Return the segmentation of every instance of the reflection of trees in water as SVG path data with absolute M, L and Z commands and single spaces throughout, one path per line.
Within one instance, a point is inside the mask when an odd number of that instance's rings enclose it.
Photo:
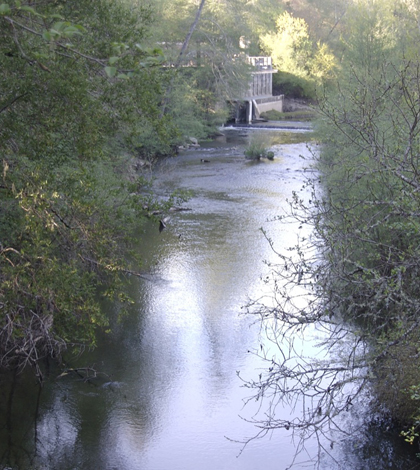
M 372 420 L 355 435 L 343 441 L 340 445 L 339 450 L 343 453 L 342 460 L 347 463 L 347 468 L 362 469 L 366 469 L 415 470 L 420 468 L 420 463 L 416 463 L 416 446 L 409 447 L 405 444 L 403 439 L 399 434 L 398 430 L 392 429 L 392 423 L 385 420 L 376 421 Z
M 372 365 L 381 359 L 380 354 L 374 355 L 354 324 L 347 324 L 341 319 L 323 318 L 317 314 L 325 299 L 310 294 L 314 285 L 302 269 L 302 264 L 288 257 L 281 269 L 276 265 L 274 279 L 266 278 L 267 283 L 273 282 L 273 295 L 248 304 L 249 312 L 260 317 L 262 327 L 261 346 L 254 352 L 265 364 L 258 376 L 244 381 L 244 385 L 253 391 L 248 402 L 260 402 L 260 410 L 250 421 L 258 429 L 253 437 L 244 441 L 245 446 L 253 440 L 265 437 L 277 429 L 284 429 L 292 433 L 296 447 L 295 464 L 306 454 L 317 468 L 339 469 L 390 468 L 396 470 L 420 468 L 415 459 L 415 452 L 410 452 L 391 419 L 383 412 L 376 412 L 377 418 L 371 418 L 375 411 L 375 395 L 372 391 Z M 308 450 L 314 442 L 318 443 L 316 449 Z
M 33 463 L 40 444 L 38 429 L 40 404 L 42 388 L 40 384 L 34 381 L 33 376 L 31 376 L 31 384 L 28 383 L 28 378 L 15 372 L 3 374 L 0 388 L 0 419 L 4 424 L 0 429 L 0 464 L 6 468 L 9 466 L 20 468 L 29 468 Z M 24 406 L 21 404 L 25 402 Z
M 1 392 L 0 416 L 5 425 L 0 431 L 0 468 L 52 468 L 56 469 L 83 468 L 91 464 L 91 468 L 103 468 L 100 463 L 103 452 L 92 452 L 92 449 L 107 448 L 101 443 L 108 424 L 108 405 L 121 397 L 114 382 L 105 382 L 105 378 L 96 377 L 91 380 L 70 372 L 64 378 L 57 378 L 60 370 L 53 368 L 51 380 L 46 379 L 42 384 L 35 380 L 30 372 L 11 376 L 2 383 Z M 85 446 L 89 443 L 89 451 Z
M 281 218 L 282 223 L 296 223 L 297 243 L 280 251 L 277 264 L 271 265 L 272 275 L 268 281 L 272 286 L 271 298 L 249 304 L 250 311 L 260 317 L 263 327 L 276 349 L 275 354 L 267 354 L 263 348 L 258 354 L 266 363 L 266 369 L 259 377 L 247 383 L 258 400 L 265 400 L 266 415 L 255 420 L 258 438 L 280 428 L 293 431 L 299 442 L 298 451 L 304 451 L 306 439 L 318 440 L 320 454 L 334 454 L 338 433 L 343 434 L 337 441 L 348 440 L 352 443 L 355 435 L 366 436 L 361 441 L 362 452 L 354 455 L 354 461 L 365 452 L 369 455 L 376 449 L 370 442 L 370 434 L 380 439 L 379 427 L 358 425 L 343 418 L 354 406 L 371 406 L 366 401 L 366 391 L 386 406 L 388 412 L 394 419 L 393 425 L 411 420 L 418 405 L 410 402 L 410 386 L 418 384 L 418 333 L 419 329 L 418 272 L 418 230 L 415 239 L 411 229 L 418 226 L 418 214 L 411 211 L 412 198 L 419 188 L 417 170 L 391 152 L 380 142 L 369 134 L 375 144 L 375 152 L 366 168 L 350 154 L 334 154 L 336 161 L 327 168 L 328 161 L 321 160 L 328 189 L 320 189 L 317 176 L 307 181 L 302 192 L 294 192 L 289 215 Z M 325 329 L 326 335 L 320 342 L 322 353 L 321 358 L 304 355 L 296 346 L 296 338 L 305 337 L 314 325 Z M 392 458 L 391 435 L 386 435 L 377 449 Z M 297 412 L 287 420 L 277 413 L 286 404 Z M 416 150 L 411 137 L 407 136 L 407 155 Z M 399 166 L 404 167 L 412 180 L 399 173 Z M 368 457 L 374 462 L 380 462 L 384 455 Z M 401 187 L 403 196 L 395 203 L 393 196 L 400 193 Z M 418 117 L 416 113 L 413 126 L 418 133 Z M 418 83 L 419 72 L 417 66 L 413 82 Z M 402 469 L 393 457 L 389 464 Z M 306 226 L 309 233 L 301 233 Z M 392 445 L 398 447 L 398 440 Z

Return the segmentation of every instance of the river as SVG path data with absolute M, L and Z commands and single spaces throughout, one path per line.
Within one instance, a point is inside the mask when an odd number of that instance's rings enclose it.
M 224 138 L 162 162 L 154 173 L 154 190 L 164 198 L 177 188 L 189 190 L 192 196 L 180 212 L 174 212 L 161 233 L 157 223 L 148 223 L 139 237 L 138 247 L 144 259 L 144 279 L 132 279 L 131 289 L 136 302 L 131 312 L 113 325 L 112 333 L 101 335 L 98 348 L 70 361 L 69 367 L 90 367 L 101 372 L 97 378 L 86 382 L 73 372 L 57 378 L 61 371 L 52 366 L 49 379 L 40 390 L 31 374 L 19 376 L 15 384 L 1 387 L 0 469 L 209 470 L 282 470 L 289 466 L 295 456 L 296 442 L 288 431 L 282 430 L 243 446 L 240 442 L 256 434 L 256 429 L 249 421 L 259 410 L 259 403 L 244 403 L 250 394 L 239 377 L 256 378 L 263 364 L 254 353 L 262 341 L 258 324 L 243 312 L 243 306 L 267 288 L 262 279 L 269 269 L 263 261 L 273 261 L 276 256 L 260 229 L 264 229 L 277 247 L 292 246 L 296 240 L 296 227 L 272 220 L 286 211 L 293 191 L 301 191 L 312 157 L 307 147 L 311 134 L 302 130 L 288 131 L 259 130 L 271 141 L 275 155 L 274 161 L 251 162 L 244 159 L 243 151 L 252 130 L 226 129 Z M 388 431 L 374 428 L 369 434 L 337 447 L 333 455 L 336 460 L 321 458 L 321 469 L 400 469 L 419 468 L 398 439 Z M 314 468 L 310 458 L 317 454 L 317 441 L 308 441 L 304 452 L 299 455 L 293 469 Z M 291 414 L 288 408 L 278 412 Z

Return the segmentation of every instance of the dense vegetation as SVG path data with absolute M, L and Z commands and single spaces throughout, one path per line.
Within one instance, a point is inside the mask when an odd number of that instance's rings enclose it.
M 0 147 L 2 166 L 0 213 L 0 367 L 20 369 L 30 365 L 41 375 L 40 362 L 47 357 L 59 358 L 64 349 L 94 344 L 96 328 L 106 328 L 109 322 L 99 305 L 103 298 L 126 304 L 131 302 L 125 293 L 126 275 L 138 271 L 139 261 L 129 254 L 132 238 L 151 211 L 168 207 L 175 197 L 158 204 L 138 169 L 161 156 L 174 154 L 177 146 L 190 137 L 207 138 L 227 117 L 226 101 L 238 95 L 248 82 L 249 73 L 244 54 L 240 54 L 239 37 L 247 30 L 262 28 L 264 13 L 255 14 L 255 7 L 239 8 L 243 2 L 232 5 L 228 15 L 218 2 L 208 1 L 201 12 L 193 2 L 155 2 L 152 6 L 137 0 L 97 1 L 47 0 L 36 3 L 11 0 L 0 4 Z
M 345 341 L 348 354 L 345 361 L 311 364 L 271 363 L 262 382 L 253 384 L 262 394 L 275 387 L 274 400 L 291 396 L 278 385 L 292 376 L 299 385 L 292 392 L 306 395 L 317 384 L 317 394 L 310 397 L 314 411 L 293 423 L 269 418 L 263 429 L 279 427 L 317 430 L 347 409 L 368 388 L 393 419 L 410 425 L 405 438 L 413 442 L 419 425 L 419 271 L 420 257 L 419 192 L 420 58 L 418 52 L 420 8 L 411 0 L 344 1 L 314 0 L 280 2 L 206 1 L 201 12 L 191 0 L 158 0 L 150 7 L 136 0 L 48 0 L 35 4 L 15 0 L 0 4 L 0 148 L 2 163 L 0 214 L 0 367 L 34 366 L 39 374 L 41 358 L 58 357 L 65 348 L 94 344 L 96 328 L 107 328 L 108 322 L 99 305 L 103 297 L 123 304 L 131 302 L 124 292 L 125 276 L 138 270 L 139 261 L 130 255 L 131 239 L 151 210 L 174 201 L 156 202 L 145 179 L 136 171 L 140 164 L 171 153 L 188 137 L 207 138 L 228 116 L 227 102 L 238 97 L 249 81 L 246 55 L 271 54 L 280 73 L 276 77 L 277 91 L 317 100 L 319 104 L 318 134 L 321 150 L 318 157 L 320 181 L 307 182 L 314 192 L 308 204 L 297 195 L 292 205 L 294 216 L 313 226 L 314 234 L 308 245 L 317 249 L 313 259 L 298 245 L 298 261 L 286 257 L 273 274 L 290 286 L 304 286 L 313 294 L 308 307 L 300 308 L 277 280 L 277 308 L 259 310 L 264 318 L 281 317 L 285 324 L 275 334 L 288 336 L 315 322 L 323 323 L 331 333 L 329 348 L 340 347 Z
M 170 122 L 160 118 L 158 104 L 165 78 L 157 66 L 161 63 L 161 52 L 144 50 L 141 46 L 151 15 L 149 10 L 138 5 L 127 8 L 123 2 L 97 1 L 93 9 L 91 2 L 47 2 L 34 7 L 18 3 L 0 5 L 0 65 L 2 72 L 0 92 L 0 146 L 2 157 L 1 207 L 0 217 L 1 243 L 0 247 L 1 367 L 11 367 L 38 366 L 41 358 L 58 356 L 69 345 L 93 344 L 96 325 L 105 326 L 108 322 L 98 305 L 97 290 L 101 286 L 103 296 L 125 301 L 119 273 L 126 268 L 124 248 L 128 246 L 130 235 L 142 219 L 144 200 L 148 198 L 144 182 L 134 174 L 129 180 L 126 170 L 135 151 L 147 158 L 159 151 L 168 152 L 177 132 Z
M 321 106 L 322 119 L 321 136 L 325 143 L 320 160 L 320 168 L 328 195 L 322 199 L 321 237 L 328 250 L 326 254 L 331 269 L 328 275 L 328 284 L 324 286 L 329 297 L 328 314 L 353 323 L 369 349 L 362 358 L 371 373 L 370 383 L 376 396 L 392 417 L 404 423 L 418 420 L 417 390 L 420 382 L 418 351 L 420 292 L 418 279 L 420 258 L 418 207 L 420 141 L 419 70 L 420 59 L 416 45 L 419 39 L 418 10 L 408 2 L 393 2 L 392 7 L 383 1 L 372 5 L 360 3 L 349 8 L 347 15 L 348 31 L 343 42 L 342 66 L 337 78 L 337 87 L 327 95 Z
M 282 343 L 282 354 L 275 360 L 268 356 L 269 367 L 261 381 L 251 384 L 260 395 L 270 399 L 270 410 L 274 410 L 277 402 L 283 400 L 300 402 L 305 397 L 303 414 L 292 421 L 282 421 L 269 412 L 260 432 L 279 427 L 293 428 L 306 435 L 333 429 L 343 429 L 344 417 L 358 401 L 370 400 L 376 411 L 397 423 L 407 441 L 412 443 L 417 439 L 420 422 L 419 397 L 420 374 L 419 349 L 420 318 L 419 277 L 420 253 L 419 197 L 420 113 L 420 58 L 418 51 L 420 11 L 416 2 L 379 0 L 350 2 L 335 29 L 340 31 L 340 40 L 328 42 L 336 58 L 334 73 L 322 87 L 318 87 L 319 117 L 317 126 L 320 148 L 315 151 L 319 175 L 308 182 L 309 200 L 296 193 L 291 206 L 294 219 L 311 226 L 312 238 L 302 237 L 293 256 L 282 254 L 282 263 L 273 268 L 276 308 L 261 307 L 257 310 L 265 320 L 280 319 L 274 332 L 269 333 L 276 344 Z M 324 346 L 328 352 L 327 359 L 309 363 L 293 349 L 293 337 L 311 329 L 315 323 L 329 334 Z M 303 292 L 307 295 L 308 303 L 299 300 Z M 289 339 L 290 351 L 284 351 Z

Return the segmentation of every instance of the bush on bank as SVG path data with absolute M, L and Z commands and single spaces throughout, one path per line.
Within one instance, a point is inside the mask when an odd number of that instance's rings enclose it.
M 370 373 L 369 383 L 379 403 L 398 422 L 404 424 L 418 421 L 418 400 L 413 399 L 412 389 L 420 384 L 419 336 L 420 288 L 419 278 L 420 252 L 419 194 L 420 182 L 418 170 L 420 162 L 419 116 L 420 110 L 418 104 L 419 58 L 416 52 L 410 59 L 403 51 L 403 43 L 408 37 L 395 38 L 387 29 L 376 35 L 372 33 L 384 19 L 384 12 L 373 6 L 366 6 L 350 36 L 346 38 L 346 48 L 336 88 L 333 92 L 329 91 L 321 105 L 322 120 L 319 125 L 323 145 L 319 165 L 326 192 L 322 203 L 321 234 L 328 250 L 328 258 L 334 275 L 326 291 L 331 301 L 330 314 L 340 316 L 345 321 L 352 323 L 369 350 L 365 360 Z
M 348 28 L 343 40 L 342 58 L 334 86 L 330 81 L 318 100 L 320 116 L 316 124 L 319 145 L 313 149 L 317 167 L 313 177 L 308 177 L 302 193 L 296 192 L 290 202 L 291 215 L 278 218 L 298 224 L 296 246 L 278 251 L 280 262 L 272 267 L 273 294 L 268 307 L 263 301 L 250 303 L 249 310 L 259 315 L 266 326 L 265 333 L 281 351 L 274 359 L 265 355 L 265 351 L 259 352 L 268 367 L 257 381 L 246 384 L 255 390 L 256 398 L 265 397 L 270 403 L 266 418 L 257 422 L 261 436 L 277 428 L 296 431 L 301 439 L 315 435 L 331 440 L 331 429 L 341 430 L 346 416 L 358 402 L 370 403 L 370 417 L 375 414 L 392 418 L 408 442 L 414 442 L 419 435 L 420 333 L 420 111 L 419 101 L 420 61 L 416 44 L 419 35 L 415 15 L 401 2 L 399 19 L 405 26 L 395 26 L 395 18 L 379 4 L 358 3 L 348 8 L 346 21 Z M 322 344 L 326 356 L 309 361 L 294 344 L 293 338 L 313 333 L 314 324 L 327 335 Z M 276 405 L 285 401 L 303 405 L 301 414 L 287 420 L 275 415 Z M 306 225 L 310 227 L 311 236 L 299 235 L 299 229 Z

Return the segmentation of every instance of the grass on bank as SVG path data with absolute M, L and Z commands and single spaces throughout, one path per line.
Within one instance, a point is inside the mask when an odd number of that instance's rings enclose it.
M 289 112 L 280 112 L 273 110 L 272 110 L 262 113 L 260 117 L 269 121 L 310 121 L 314 119 L 316 114 L 314 110 L 301 110 Z

